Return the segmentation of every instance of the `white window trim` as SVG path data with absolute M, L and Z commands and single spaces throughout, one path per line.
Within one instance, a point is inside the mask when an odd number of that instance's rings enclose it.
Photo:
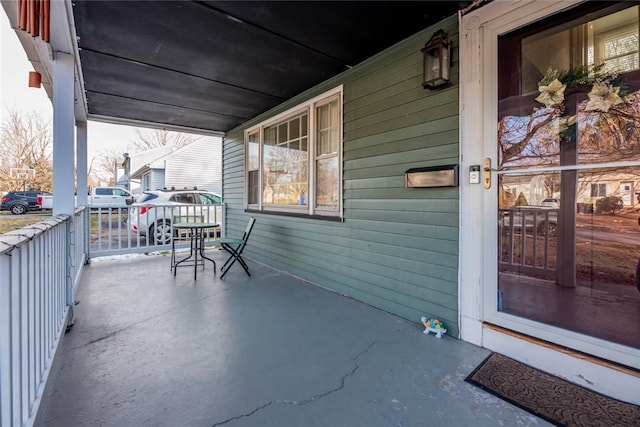
M 342 219 L 343 215 L 343 131 L 344 127 L 343 104 L 343 85 L 341 85 L 297 105 L 245 130 L 244 135 L 244 166 L 244 205 L 246 209 L 277 213 L 286 213 L 323 216 Z M 263 151 L 264 129 L 301 114 L 307 112 L 309 129 L 308 138 L 308 196 L 307 206 L 298 208 L 290 207 L 263 206 Z M 338 159 L 339 169 L 338 186 L 339 196 L 338 205 L 335 209 L 321 208 L 315 208 L 316 178 L 315 164 L 316 154 L 316 114 L 315 107 L 321 105 L 333 97 L 338 97 L 338 105 L 340 109 L 340 122 Z M 248 136 L 257 133 L 259 142 L 258 156 L 259 166 L 258 182 L 259 188 L 259 199 L 257 204 L 248 204 L 248 164 L 247 160 L 248 146 Z

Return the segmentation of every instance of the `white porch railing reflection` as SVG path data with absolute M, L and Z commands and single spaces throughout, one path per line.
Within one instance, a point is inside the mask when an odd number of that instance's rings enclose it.
M 513 209 L 499 209 L 499 270 L 516 272 L 549 279 L 554 278 L 556 274 L 557 254 L 557 223 L 558 209 L 542 209 L 538 207 L 520 207 Z
M 140 206 L 88 208 L 88 218 L 89 258 L 112 255 L 167 250 L 171 249 L 173 240 L 176 239 L 176 248 L 188 248 L 188 243 L 180 238 L 173 226 L 174 217 L 180 216 L 203 222 L 217 225 L 205 230 L 205 246 L 214 246 L 218 237 L 224 237 L 225 230 L 224 219 L 225 204 L 217 205 L 162 205 L 157 204 Z
M 67 326 L 73 322 L 73 295 L 85 258 L 85 214 L 82 208 L 72 217 L 61 215 L 0 236 L 0 423 L 3 427 L 33 425 L 39 404 L 59 341 Z

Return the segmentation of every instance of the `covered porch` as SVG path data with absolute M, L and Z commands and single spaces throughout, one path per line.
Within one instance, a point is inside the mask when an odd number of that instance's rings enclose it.
M 11 257 L 12 287 L 0 288 L 25 310 L 13 309 L 0 323 L 11 346 L 0 347 L 0 412 L 6 425 L 487 425 L 539 425 L 543 422 L 466 384 L 463 379 L 489 352 L 480 345 L 602 391 L 636 401 L 638 376 L 531 342 L 486 325 L 492 322 L 534 336 L 570 348 L 583 349 L 581 338 L 527 324 L 525 330 L 497 312 L 495 293 L 491 294 L 493 261 L 483 255 L 497 253 L 487 242 L 496 241 L 492 211 L 498 194 L 462 177 L 458 187 L 419 189 L 406 187 L 407 168 L 457 163 L 464 172 L 492 158 L 478 142 L 478 126 L 497 122 L 480 114 L 485 108 L 467 108 L 461 100 L 488 100 L 477 83 L 494 79 L 472 75 L 486 61 L 473 46 L 482 46 L 480 27 L 465 28 L 456 12 L 468 2 L 397 2 L 397 23 L 383 5 L 362 9 L 355 3 L 336 14 L 336 4 L 291 11 L 286 4 L 256 15 L 256 3 L 218 2 L 130 2 L 73 2 L 52 2 L 52 44 L 20 32 L 26 51 L 45 61 L 36 66 L 54 103 L 54 215 L 69 218 L 56 242 L 61 246 L 58 273 L 54 333 L 47 327 L 45 345 L 40 344 L 40 313 L 29 305 L 43 300 L 20 284 L 23 279 L 39 290 L 40 274 L 29 275 L 29 259 L 45 260 L 30 244 L 24 244 L 24 262 Z M 168 255 L 139 255 L 82 264 L 93 253 L 78 239 L 85 227 L 74 215 L 73 187 L 86 188 L 88 119 L 223 135 L 223 192 L 230 235 L 240 233 L 249 213 L 260 220 L 249 256 L 295 276 L 286 276 L 257 263 L 250 264 L 254 276 L 248 279 L 238 266 L 220 282 L 208 269 L 196 279 L 187 270 L 171 275 Z M 330 182 L 336 196 L 334 217 L 316 218 L 315 210 L 286 205 L 270 211 L 249 193 L 249 137 L 284 125 L 295 111 L 305 111 L 300 120 L 336 104 L 336 143 L 330 158 L 340 166 Z M 453 38 L 452 84 L 439 91 L 424 92 L 422 46 L 443 27 Z M 589 352 L 636 369 L 638 353 L 587 342 Z M 423 335 L 417 321 L 423 313 L 445 321 L 449 335 L 441 340 Z M 371 40 L 381 27 L 398 33 L 368 49 L 363 40 L 352 45 L 353 53 L 338 61 L 352 32 Z M 519 19 L 533 22 L 549 13 L 541 3 L 530 3 Z M 327 39 L 324 25 L 308 34 L 309 24 L 339 16 Z M 69 334 L 61 335 L 68 320 L 79 320 Z M 310 188 L 320 188 L 311 172 L 305 181 Z M 2 2 L 8 14 L 13 16 L 16 2 Z M 333 289 L 335 293 L 298 280 L 296 276 Z M 262 161 L 263 171 L 286 172 Z M 340 292 L 381 308 L 377 308 L 340 296 Z M 492 134 L 481 136 L 495 150 Z M 144 37 L 136 37 L 132 29 L 144 28 Z M 474 97 L 460 97 L 469 87 Z M 47 355 L 30 356 L 34 348 Z M 329 39 L 328 47 L 314 44 Z
M 169 255 L 157 254 L 99 258 L 84 267 L 76 295 L 75 326 L 62 338 L 36 420 L 36 426 L 89 425 L 217 426 L 350 425 L 384 426 L 397 425 L 546 425 L 543 421 L 463 381 L 466 376 L 488 355 L 490 351 L 447 336 L 440 339 L 422 334 L 422 326 L 248 260 L 253 277 L 248 277 L 238 264 L 221 281 L 208 265 L 195 282 L 190 271 L 179 271 L 176 277 L 171 273 Z M 209 249 L 207 253 L 221 264 L 226 257 L 223 252 Z

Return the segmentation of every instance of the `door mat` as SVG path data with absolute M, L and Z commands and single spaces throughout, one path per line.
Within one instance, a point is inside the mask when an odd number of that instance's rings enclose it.
M 500 354 L 492 353 L 467 377 L 466 381 L 553 424 L 560 426 L 604 426 L 608 427 L 619 426 L 640 426 L 640 407 L 632 404 L 616 400 L 528 366 Z

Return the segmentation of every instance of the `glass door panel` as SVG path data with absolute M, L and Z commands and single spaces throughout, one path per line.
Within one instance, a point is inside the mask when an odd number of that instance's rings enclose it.
M 499 49 L 512 49 L 517 43 L 521 47 L 517 55 L 499 54 L 499 76 L 505 77 L 499 86 L 498 121 L 497 276 L 496 311 L 635 348 L 640 348 L 640 266 L 640 189 L 637 184 L 640 177 L 640 77 L 638 55 L 638 6 L 623 9 L 620 5 L 568 21 L 539 23 L 499 38 Z M 514 78 L 512 70 L 519 70 L 520 75 Z

